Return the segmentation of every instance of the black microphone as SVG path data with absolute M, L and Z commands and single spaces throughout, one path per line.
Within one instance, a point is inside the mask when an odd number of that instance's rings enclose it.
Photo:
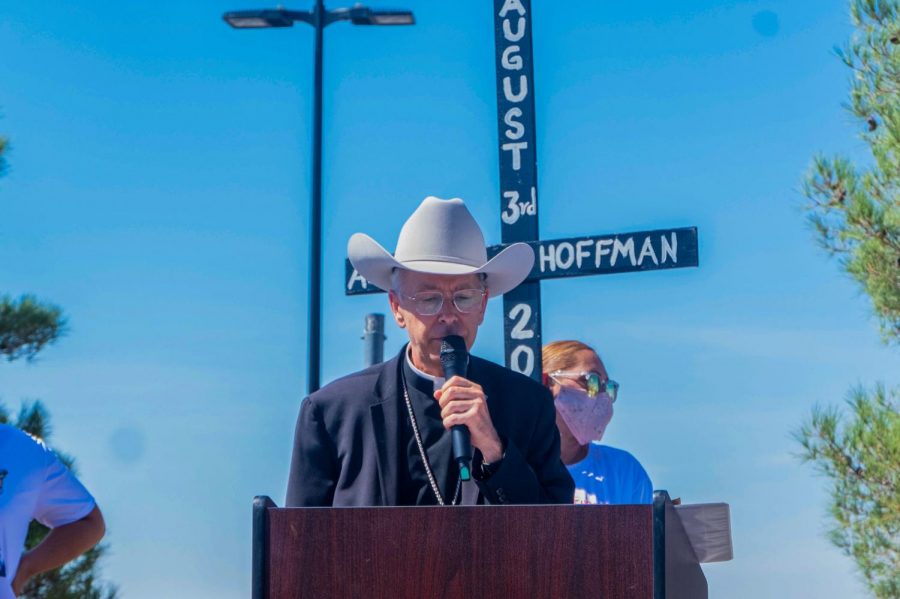
M 464 339 L 458 335 L 449 335 L 442 340 L 440 352 L 440 358 L 445 376 L 447 380 L 457 375 L 465 377 L 468 363 L 468 354 Z M 469 429 L 463 425 L 454 425 L 451 429 L 452 446 L 454 461 L 458 464 L 461 480 L 466 481 L 470 479 L 472 452 Z

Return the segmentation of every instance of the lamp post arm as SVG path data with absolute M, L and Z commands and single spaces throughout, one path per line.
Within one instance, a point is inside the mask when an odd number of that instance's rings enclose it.
M 326 26 L 335 22 L 347 20 L 351 20 L 353 16 L 352 12 L 359 9 L 342 8 L 338 9 L 325 11 L 324 25 Z
M 284 16 L 294 21 L 298 21 L 313 25 L 315 25 L 315 15 L 313 11 L 298 11 L 282 9 L 281 11 Z

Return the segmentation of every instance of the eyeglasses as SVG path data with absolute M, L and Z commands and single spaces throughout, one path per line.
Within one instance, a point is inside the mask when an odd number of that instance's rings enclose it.
M 559 383 L 558 378 L 565 378 L 577 381 L 580 386 L 587 391 L 588 397 L 595 398 L 599 393 L 604 392 L 608 394 L 612 402 L 616 401 L 619 388 L 619 383 L 610 379 L 602 380 L 600 373 L 592 372 L 555 371 L 548 374 L 549 377 Z
M 424 291 L 412 296 L 401 296 L 411 302 L 416 313 L 423 316 L 430 316 L 438 314 L 442 309 L 444 301 L 444 294 L 439 291 Z M 483 298 L 486 293 L 484 289 L 466 289 L 455 291 L 452 295 L 452 303 L 460 313 L 470 313 L 478 311 L 481 307 Z

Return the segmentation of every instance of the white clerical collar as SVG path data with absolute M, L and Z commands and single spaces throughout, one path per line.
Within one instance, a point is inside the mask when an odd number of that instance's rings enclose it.
M 417 368 L 414 364 L 411 358 L 411 346 L 407 345 L 406 358 L 407 363 L 411 369 L 416 375 L 432 382 L 434 390 L 440 389 L 443 385 L 445 381 L 445 377 L 438 377 L 429 374 Z

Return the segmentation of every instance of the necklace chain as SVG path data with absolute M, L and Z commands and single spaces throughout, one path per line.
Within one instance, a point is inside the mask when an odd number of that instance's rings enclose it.
M 425 467 L 427 477 L 430 485 L 437 499 L 438 503 L 442 506 L 446 505 L 444 498 L 438 486 L 428 458 L 426 453 L 408 391 L 405 373 L 401 371 L 401 375 L 403 387 L 403 394 L 419 453 Z M 457 505 L 461 499 L 460 495 L 461 487 L 461 478 L 458 478 L 456 488 L 450 505 Z

